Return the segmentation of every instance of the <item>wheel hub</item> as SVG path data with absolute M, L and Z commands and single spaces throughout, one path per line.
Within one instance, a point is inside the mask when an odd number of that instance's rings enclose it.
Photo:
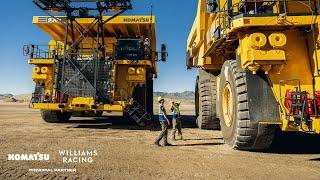
M 234 111 L 234 107 L 233 96 L 231 88 L 231 85 L 227 82 L 224 87 L 223 92 L 222 100 L 223 110 L 222 108 L 224 123 L 225 121 L 226 126 L 229 127 L 232 125 L 234 117 L 233 118 Z

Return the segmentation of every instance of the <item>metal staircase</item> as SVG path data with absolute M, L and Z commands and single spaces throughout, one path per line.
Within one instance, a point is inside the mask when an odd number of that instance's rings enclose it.
M 137 122 L 139 126 L 147 126 L 145 125 L 150 124 L 152 118 L 150 114 L 136 101 L 133 101 L 132 105 L 128 106 L 126 110 L 127 110 L 128 114 L 133 120 Z

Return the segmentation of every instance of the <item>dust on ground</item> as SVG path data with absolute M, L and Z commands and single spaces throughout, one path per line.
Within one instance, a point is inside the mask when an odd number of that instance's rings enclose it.
M 309 139 L 302 140 L 295 139 L 285 142 L 283 146 L 264 152 L 248 152 L 233 150 L 223 143 L 220 131 L 202 130 L 195 128 L 193 115 L 184 115 L 184 132 L 185 141 L 169 141 L 175 146 L 167 147 L 158 147 L 152 144 L 160 132 L 154 129 L 144 129 L 137 127 L 134 123 L 126 121 L 119 117 L 111 118 L 106 117 L 100 118 L 73 118 L 69 123 L 61 124 L 49 124 L 42 121 L 38 111 L 30 109 L 24 103 L 0 103 L 0 146 L 1 150 L 0 167 L 0 179 L 197 179 L 320 179 L 320 150 L 307 144 L 299 145 L 295 147 L 292 142 L 304 143 L 313 140 Z M 63 163 L 62 158 L 59 154 L 58 150 L 96 150 L 98 155 L 93 157 L 93 163 Z M 7 154 L 28 154 L 37 152 L 50 154 L 50 161 L 7 161 Z M 37 168 L 46 169 L 61 168 L 76 169 L 76 172 L 63 173 L 45 172 L 32 172 L 28 170 Z M 189 110 L 183 112 L 192 114 L 192 104 Z

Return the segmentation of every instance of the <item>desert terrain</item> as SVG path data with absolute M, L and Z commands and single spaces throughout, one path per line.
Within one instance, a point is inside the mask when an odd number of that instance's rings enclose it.
M 160 132 L 158 128 L 140 128 L 133 122 L 129 122 L 119 117 L 107 117 L 105 113 L 103 118 L 72 118 L 69 123 L 59 124 L 50 124 L 43 122 L 37 110 L 29 109 L 27 103 L 11 102 L 0 102 L 0 146 L 1 150 L 0 167 L 0 179 L 320 179 L 320 157 L 319 138 L 311 136 L 290 135 L 280 135 L 273 148 L 263 152 L 249 152 L 233 150 L 223 143 L 220 131 L 200 130 L 195 127 L 193 107 L 192 101 L 186 99 L 182 104 L 184 141 L 169 141 L 174 145 L 169 147 L 158 147 L 153 144 L 154 140 Z M 97 154 L 93 158 L 93 163 L 65 163 L 59 154 L 59 150 L 83 151 L 94 150 Z M 38 152 L 50 155 L 50 161 L 26 161 L 8 160 L 8 154 L 34 154 Z M 75 169 L 75 172 L 34 172 L 29 169 L 53 169 L 55 168 Z

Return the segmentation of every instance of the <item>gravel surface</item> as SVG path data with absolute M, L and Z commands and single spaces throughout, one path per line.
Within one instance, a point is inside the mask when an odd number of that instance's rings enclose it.
M 223 144 L 221 133 L 217 131 L 201 130 L 195 128 L 191 106 L 185 106 L 190 112 L 184 119 L 184 141 L 169 141 L 175 146 L 165 147 L 158 147 L 152 144 L 154 140 L 160 132 L 156 129 L 140 128 L 135 125 L 120 118 L 73 118 L 69 123 L 61 124 L 49 124 L 42 121 L 38 111 L 29 109 L 26 104 L 14 103 L 0 103 L 0 146 L 1 150 L 0 167 L 0 179 L 320 179 L 320 148 L 313 146 L 320 143 L 307 143 L 313 141 L 313 137 L 298 138 L 295 136 L 288 140 L 283 141 L 270 150 L 263 152 L 247 152 L 234 150 Z M 62 150 L 97 152 L 95 155 L 80 156 L 88 159 L 92 158 L 93 162 L 82 163 L 70 162 L 63 162 L 63 158 L 73 158 L 78 156 L 62 156 L 58 154 Z M 8 154 L 34 154 L 38 152 L 51 155 L 49 161 L 26 161 L 8 160 Z M 76 172 L 32 172 L 32 169 L 65 169 L 76 170 Z M 296 145 L 296 140 L 303 144 Z

